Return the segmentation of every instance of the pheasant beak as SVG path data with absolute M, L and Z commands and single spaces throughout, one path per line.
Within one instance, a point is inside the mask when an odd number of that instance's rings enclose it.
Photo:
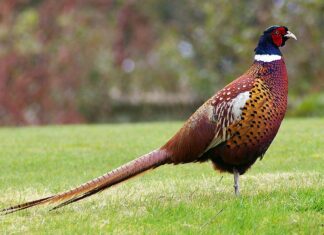
M 284 35 L 284 37 L 296 39 L 294 40 L 297 40 L 297 38 L 292 32 L 288 31 L 287 30 L 287 34 Z

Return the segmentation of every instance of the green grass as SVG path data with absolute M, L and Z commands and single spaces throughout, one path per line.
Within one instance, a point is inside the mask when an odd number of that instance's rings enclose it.
M 324 119 L 289 119 L 284 122 L 278 135 L 262 161 L 258 161 L 241 179 L 241 197 L 237 198 L 233 196 L 233 183 L 232 175 L 215 172 L 209 163 L 172 166 L 163 166 L 142 176 L 112 188 L 90 198 L 49 213 L 50 206 L 38 207 L 6 216 L 0 217 L 0 234 L 7 234 L 129 234 L 324 234 Z M 142 124 L 67 126 L 27 128 L 0 128 L 1 143 L 0 154 L 0 208 L 66 190 L 116 167 L 163 144 L 180 127 L 182 123 L 150 123 Z

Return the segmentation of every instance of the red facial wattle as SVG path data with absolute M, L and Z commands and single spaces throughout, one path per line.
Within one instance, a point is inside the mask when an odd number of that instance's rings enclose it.
M 287 31 L 284 27 L 280 27 L 276 29 L 271 33 L 271 36 L 274 44 L 279 47 L 282 46 L 283 42 L 283 37 L 286 33 Z

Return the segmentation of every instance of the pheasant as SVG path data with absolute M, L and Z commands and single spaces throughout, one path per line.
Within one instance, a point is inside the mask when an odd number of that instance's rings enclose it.
M 279 48 L 285 45 L 286 41 L 290 38 L 297 40 L 296 36 L 284 26 L 271 26 L 264 31 L 260 38 L 255 51 L 254 61 L 250 68 L 242 75 L 218 92 L 204 103 L 185 123 L 181 129 L 163 146 L 82 185 L 68 191 L 0 210 L 2 214 L 7 214 L 45 203 L 56 203 L 55 209 L 80 200 L 120 183 L 148 170 L 166 164 L 180 164 L 185 163 L 211 161 L 215 169 L 224 172 L 232 173 L 234 177 L 234 193 L 239 196 L 239 176 L 245 173 L 258 158 L 262 158 L 277 133 L 286 111 L 287 105 L 288 81 L 285 63 Z

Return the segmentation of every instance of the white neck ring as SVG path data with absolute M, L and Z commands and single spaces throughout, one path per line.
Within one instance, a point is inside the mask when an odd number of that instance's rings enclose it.
M 275 60 L 280 60 L 282 57 L 280 55 L 276 55 L 264 54 L 260 55 L 256 54 L 254 58 L 257 61 L 268 62 L 277 61 Z

